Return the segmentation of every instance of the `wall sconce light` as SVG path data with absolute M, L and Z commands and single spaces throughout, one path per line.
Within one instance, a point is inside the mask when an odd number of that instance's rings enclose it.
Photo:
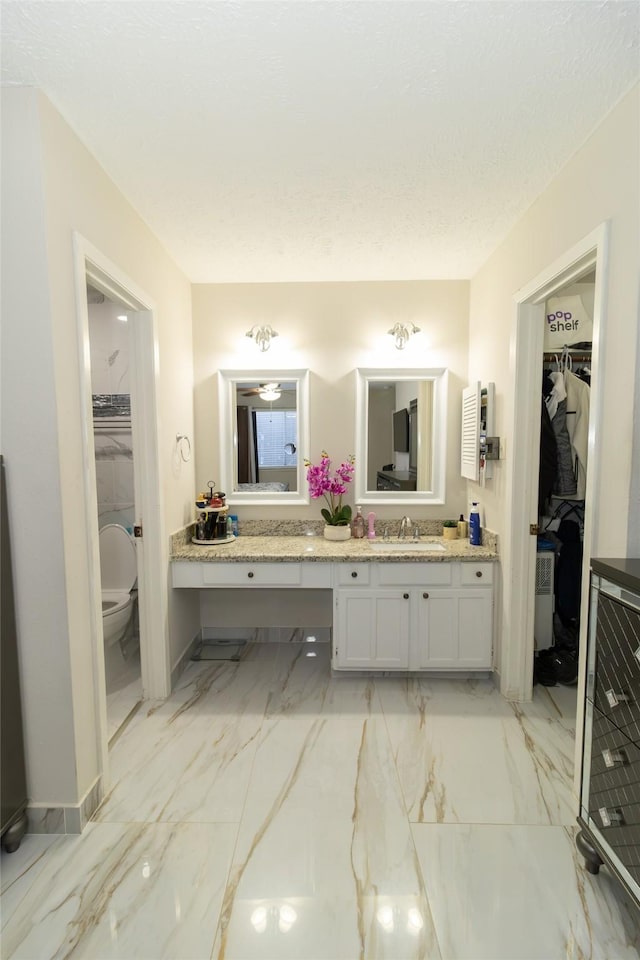
M 398 322 L 396 322 L 393 327 L 393 328 L 388 331 L 388 334 L 394 337 L 395 347 L 399 350 L 404 349 L 411 335 L 420 332 L 420 328 L 411 322 L 406 324 Z
M 271 339 L 278 336 L 278 333 L 269 325 L 260 326 L 254 325 L 246 334 L 247 337 L 253 338 L 256 342 L 261 352 L 264 352 L 269 349 Z

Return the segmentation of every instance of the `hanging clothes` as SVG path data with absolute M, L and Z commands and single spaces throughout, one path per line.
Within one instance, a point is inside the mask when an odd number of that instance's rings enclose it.
M 571 519 L 562 519 L 557 532 L 558 539 L 562 542 L 556 567 L 554 587 L 555 591 L 556 611 L 564 628 L 579 624 L 581 599 L 581 585 L 583 550 L 579 524 Z
M 558 408 L 558 404 L 566 399 L 566 392 L 563 374 L 558 371 L 548 373 L 548 379 L 550 382 L 549 392 L 545 393 L 544 397 L 551 420 L 553 420 Z
M 541 406 L 541 423 L 538 498 L 538 515 L 543 515 L 550 500 L 556 480 L 557 472 L 557 451 L 555 435 L 545 401 L 543 396 Z
M 588 384 L 569 370 L 564 371 L 564 385 L 566 390 L 567 404 L 567 412 L 566 423 L 571 445 L 574 475 L 576 483 L 576 494 L 579 499 L 584 499 L 586 492 L 586 481 L 588 442 L 590 397 L 590 388 Z
M 565 399 L 558 403 L 556 413 L 551 422 L 555 434 L 557 453 L 557 477 L 554 493 L 558 496 L 563 497 L 576 495 L 577 485 L 574 472 L 571 442 L 567 425 L 567 400 Z

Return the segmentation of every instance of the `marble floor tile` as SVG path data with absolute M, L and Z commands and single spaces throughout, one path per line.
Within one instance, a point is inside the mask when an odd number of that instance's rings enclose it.
M 94 819 L 103 822 L 145 822 L 160 821 L 239 822 L 258 736 L 261 728 L 270 688 L 259 664 L 215 662 L 191 664 L 167 701 L 144 705 L 116 741 L 110 753 L 111 785 Z
M 0 855 L 0 916 L 3 928 L 40 872 L 45 869 L 48 861 L 47 852 L 59 840 L 58 836 L 51 834 L 26 834 L 17 851 L 10 853 L 2 851 Z
M 389 678 L 377 683 L 409 816 L 411 822 L 449 822 L 472 823 L 569 824 L 575 821 L 575 803 L 570 786 L 573 767 L 573 740 L 560 721 L 552 721 L 517 710 L 503 698 L 490 681 L 461 681 Z
M 137 672 L 132 671 L 132 675 L 127 682 L 123 682 L 118 688 L 107 693 L 107 733 L 109 742 L 113 738 L 136 705 L 142 700 L 142 683 L 139 668 Z
M 280 716 L 365 717 L 374 714 L 381 715 L 382 711 L 373 678 L 348 676 L 332 677 L 330 673 L 331 650 L 328 644 L 305 644 L 297 645 L 287 644 L 284 649 L 289 656 L 287 662 L 283 659 L 274 681 L 267 709 L 267 716 Z
M 412 829 L 442 953 L 449 960 L 637 960 L 640 949 L 640 918 L 637 911 L 626 901 L 616 881 L 603 870 L 597 878 L 587 874 L 575 849 L 573 829 L 551 826 L 544 827 L 430 824 L 413 824 Z
M 640 956 L 639 917 L 606 869 L 591 878 L 574 848 L 572 785 L 574 723 L 568 698 L 553 700 L 546 688 L 536 688 L 531 704 L 508 704 L 489 680 L 414 679 L 331 676 L 329 644 L 288 642 L 249 643 L 240 661 L 190 662 L 167 701 L 144 703 L 110 747 L 112 786 L 96 817 L 81 836 L 26 836 L 18 852 L 1 858 L 2 960 L 135 958 L 141 960 L 507 960 L 624 960 Z
M 61 957 L 94 958 L 135 958 L 139 960 L 170 958 L 177 960 L 199 960 L 210 955 L 237 828 L 227 824 L 90 824 L 82 837 L 62 837 L 45 853 L 46 870 L 40 870 L 3 929 L 2 956 L 8 960 Z
M 381 718 L 315 717 L 280 715 L 267 720 L 256 758 L 213 955 L 218 960 L 277 960 L 327 960 L 436 958 L 440 955 L 398 783 L 385 725 Z
M 577 709 L 578 685 L 568 686 L 559 684 L 554 687 L 547 687 L 543 688 L 546 694 L 564 719 L 571 721 L 575 724 Z

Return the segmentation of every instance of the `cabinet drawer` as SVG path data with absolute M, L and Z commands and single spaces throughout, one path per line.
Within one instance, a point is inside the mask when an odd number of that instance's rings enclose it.
M 302 576 L 301 565 L 296 563 L 261 563 L 216 563 L 203 566 L 203 585 L 208 586 L 296 586 L 301 584 Z
M 352 586 L 369 585 L 370 581 L 371 568 L 371 564 L 365 563 L 342 563 L 338 565 L 337 581 L 340 586 Z
M 406 586 L 410 585 L 429 586 L 451 585 L 453 564 L 444 562 L 428 563 L 383 563 L 378 563 L 378 583 L 382 586 Z
M 639 658 L 640 638 L 640 612 L 601 593 L 598 600 L 596 631 L 595 686 L 594 702 L 596 707 L 632 741 L 640 741 L 640 662 Z
M 588 814 L 612 850 L 636 881 L 640 883 L 640 750 L 611 722 L 594 709 L 588 804 Z
M 493 563 L 487 563 L 463 562 L 461 565 L 461 584 L 465 586 L 480 585 L 491 585 L 493 582 Z
M 601 805 L 598 801 L 599 795 L 616 793 L 630 802 L 640 804 L 640 749 L 633 743 L 612 723 L 596 709 L 593 716 L 589 794 L 589 807 L 596 809 Z

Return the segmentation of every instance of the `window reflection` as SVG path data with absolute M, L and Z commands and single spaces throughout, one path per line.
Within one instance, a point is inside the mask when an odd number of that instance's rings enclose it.
M 235 410 L 237 434 L 237 455 L 234 477 L 234 491 L 249 492 L 257 491 L 284 492 L 297 490 L 299 433 L 296 383 L 246 381 L 237 383 L 235 391 Z

